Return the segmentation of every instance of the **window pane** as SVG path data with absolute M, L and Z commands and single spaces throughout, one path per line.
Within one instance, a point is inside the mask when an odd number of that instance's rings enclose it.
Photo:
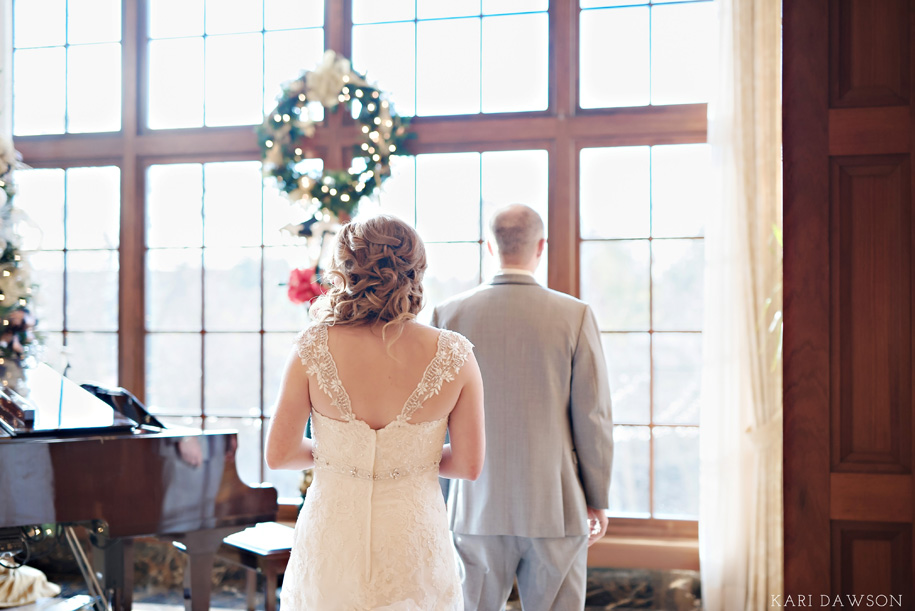
M 440 0 L 417 0 L 417 17 L 420 19 L 433 19 L 470 16 L 479 15 L 481 11 L 480 6 L 480 0 L 449 0 L 447 3 Z
M 197 418 L 185 416 L 160 416 L 157 418 L 168 427 L 173 427 L 191 429 L 198 431 L 202 430 L 202 418 Z
M 602 330 L 609 331 L 649 330 L 649 247 L 647 241 L 619 241 L 615 242 L 585 242 L 581 244 L 581 287 L 582 299 L 593 307 Z
M 66 43 L 66 0 L 14 0 L 13 6 L 14 32 L 14 44 L 16 48 L 61 45 Z
M 417 24 L 417 115 L 438 115 L 480 113 L 480 18 L 424 22 Z M 461 53 L 455 53 L 454 41 L 461 41 Z
M 359 72 L 364 72 L 369 82 L 374 82 L 386 92 L 397 113 L 402 116 L 412 116 L 416 113 L 415 26 L 414 22 L 358 26 L 353 28 L 353 64 Z
M 506 151 L 484 152 L 481 156 L 481 195 L 483 202 L 483 238 L 487 237 L 488 223 L 494 211 L 505 205 L 516 203 L 522 203 L 529 206 L 539 213 L 544 223 L 545 236 L 548 234 L 548 166 L 549 160 L 547 150 L 523 150 L 521 151 Z
M 66 312 L 68 329 L 78 331 L 118 331 L 118 251 L 72 251 L 67 254 L 67 272 L 66 283 L 67 301 Z
M 614 426 L 614 456 L 610 490 L 610 502 L 609 513 L 614 516 L 644 518 L 650 517 L 649 477 L 650 467 L 650 432 L 648 427 Z
M 68 87 L 67 91 L 68 107 L 68 131 L 72 133 L 116 131 L 121 129 L 121 45 L 116 43 L 69 47 L 68 64 Z
M 235 459 L 236 469 L 240 479 L 245 483 L 250 485 L 261 483 L 261 466 L 263 460 L 262 436 L 261 432 L 262 424 L 260 418 L 226 418 L 208 417 L 205 422 L 205 430 L 210 431 L 237 431 L 237 445 Z
M 681 519 L 694 520 L 698 519 L 699 471 L 699 429 L 694 427 L 686 428 L 655 427 L 653 432 L 654 436 L 655 468 L 654 492 L 655 502 L 655 517 L 665 519 Z
M 34 295 L 34 313 L 37 319 L 36 329 L 42 332 L 63 329 L 64 280 L 63 282 L 64 252 L 48 251 L 50 252 L 34 252 L 28 253 L 28 260 L 31 267 L 32 281 L 39 286 Z
M 72 249 L 117 249 L 119 242 L 120 218 L 120 170 L 116 167 L 86 167 L 67 170 L 67 201 L 66 208 L 67 248 Z
M 201 411 L 201 334 L 173 334 L 153 333 L 146 336 L 146 393 L 147 405 L 152 413 L 199 415 Z
M 416 203 L 416 157 L 392 156 L 391 161 L 392 174 L 374 194 L 372 198 L 363 198 L 360 204 L 360 213 L 372 214 L 379 211 L 388 214 L 393 214 L 415 227 L 416 219 L 415 207 Z
M 118 337 L 116 333 L 66 333 L 66 350 L 67 360 L 70 366 L 66 376 L 77 383 L 94 382 L 104 386 L 113 387 L 118 387 Z
M 66 87 L 65 51 L 63 47 L 19 50 L 14 52 L 13 87 L 14 115 L 14 135 L 33 135 L 63 133 L 65 129 L 65 118 L 66 98 L 62 93 Z M 49 96 L 48 91 L 57 93 Z
M 262 30 L 263 8 L 263 0 L 246 0 L 242 2 L 227 2 L 223 0 L 206 0 L 205 26 L 207 35 L 249 32 L 254 32 Z
M 653 326 L 656 330 L 697 331 L 702 329 L 703 303 L 703 270 L 704 244 L 702 240 L 665 240 L 652 241 L 653 316 Z
M 42 331 L 44 336 L 42 342 L 42 350 L 40 354 L 40 360 L 48 365 L 61 374 L 66 370 L 68 362 L 63 343 L 63 334 L 59 332 L 49 332 L 46 330 Z
M 195 127 L 203 125 L 204 95 L 204 66 L 203 39 L 197 38 L 153 41 L 149 44 L 149 109 L 148 126 L 153 129 Z M 258 87 L 257 92 L 260 98 L 260 91 Z
M 212 163 L 204 165 L 204 245 L 209 246 L 255 246 L 260 244 L 262 232 L 261 224 L 262 170 L 261 162 L 232 162 Z
M 206 67 L 205 71 L 206 89 L 206 126 L 254 124 L 259 123 L 263 120 L 263 45 L 262 36 L 258 34 L 243 34 L 210 37 L 206 39 Z
M 303 247 L 287 247 L 285 248 L 264 248 L 264 329 L 272 331 L 296 331 L 304 328 L 308 322 L 308 304 L 294 304 L 287 297 L 289 273 L 294 268 L 303 268 L 312 264 Z
M 480 281 L 479 245 L 477 243 L 463 244 L 459 243 L 445 244 L 426 243 L 428 266 L 424 279 L 424 299 L 425 305 L 419 317 L 420 321 L 426 323 L 431 319 L 432 312 L 435 306 L 448 298 L 478 285 Z
M 651 153 L 652 173 L 651 179 L 652 201 L 652 236 L 657 237 L 696 237 L 704 235 L 704 221 L 709 199 L 715 196 L 715 189 L 712 177 L 710 146 L 706 144 L 654 146 Z
M 68 14 L 68 40 L 69 44 L 112 42 L 121 41 L 121 0 L 68 0 L 67 4 Z
M 354 24 L 413 20 L 415 16 L 415 0 L 352 0 Z
M 204 0 L 148 0 L 149 6 L 149 30 L 151 38 L 158 38 L 192 36 L 198 36 L 203 34 L 204 20 Z M 180 18 L 175 17 L 180 14 Z
M 651 393 L 651 381 L 650 336 L 646 333 L 604 333 L 602 337 L 602 344 L 608 368 L 610 388 L 612 393 L 613 419 L 616 424 L 649 424 L 651 420 L 650 407 Z
M 264 115 L 276 107 L 276 99 L 282 92 L 281 85 L 298 77 L 304 67 L 318 65 L 324 51 L 324 37 L 322 29 L 311 29 L 309 30 L 294 30 L 266 33 L 264 41 Z
M 482 7 L 483 15 L 544 11 L 548 10 L 549 4 L 549 0 L 483 0 Z
M 196 331 L 202 329 L 201 290 L 201 275 L 202 255 L 200 249 L 154 249 L 148 251 L 146 257 L 146 326 L 149 331 Z
M 264 0 L 264 10 L 265 30 L 276 30 L 311 27 L 321 27 L 324 23 L 324 0 Z
M 489 113 L 545 110 L 548 105 L 548 66 L 549 36 L 548 17 L 546 13 L 485 18 L 482 25 L 482 111 Z
M 707 101 L 711 95 L 717 71 L 717 30 L 716 9 L 713 2 L 699 2 L 679 5 L 654 6 L 651 10 L 651 104 L 677 104 Z
M 585 108 L 633 106 L 648 105 L 650 96 L 649 32 L 649 7 L 628 8 L 587 11 L 580 13 L 580 107 Z
M 650 228 L 650 196 L 651 174 L 649 159 L 649 147 L 583 148 L 580 153 L 580 232 L 583 239 L 605 238 L 648 237 Z
M 303 238 L 294 235 L 283 229 L 286 225 L 304 222 L 307 218 L 307 213 L 301 206 L 291 204 L 288 198 L 276 185 L 276 181 L 271 177 L 266 177 L 264 181 L 263 196 L 263 243 L 268 246 L 291 245 L 299 245 L 303 244 Z
M 623 6 L 648 4 L 650 0 L 580 0 L 579 4 L 581 9 L 606 7 Z
M 202 245 L 202 201 L 203 197 L 202 168 L 200 164 L 151 165 L 147 172 L 147 245 L 151 247 L 165 247 L 169 246 L 190 247 Z
M 264 333 L 264 377 L 263 402 L 265 415 L 270 416 L 275 412 L 275 404 L 278 394 L 287 359 L 292 350 L 295 333 Z
M 207 333 L 205 337 L 205 385 L 204 396 L 206 414 L 252 416 L 260 414 L 260 335 L 255 333 Z
M 204 312 L 206 331 L 230 331 L 234 330 L 255 331 L 260 328 L 260 248 L 206 248 L 204 252 L 205 277 Z
M 17 180 L 19 184 L 19 192 L 16 198 L 16 206 L 23 210 L 34 222 L 40 222 L 40 231 L 37 242 L 26 246 L 33 249 L 60 250 L 64 249 L 64 231 L 65 171 L 61 169 L 31 169 L 17 172 Z
M 426 242 L 480 240 L 480 157 L 478 153 L 421 154 L 416 157 L 417 171 L 417 230 Z
M 296 470 L 272 470 L 265 467 L 265 482 L 274 487 L 277 491 L 280 503 L 301 503 L 300 485 L 303 479 L 303 472 Z
M 654 422 L 667 424 L 699 424 L 701 388 L 702 339 L 700 334 L 654 333 L 653 338 L 654 395 Z

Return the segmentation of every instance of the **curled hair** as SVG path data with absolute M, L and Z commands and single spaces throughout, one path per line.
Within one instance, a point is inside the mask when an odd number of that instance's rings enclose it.
M 416 231 L 400 219 L 386 215 L 380 215 L 361 221 L 353 221 L 343 226 L 336 239 L 332 262 L 326 273 L 333 284 L 325 295 L 316 300 L 311 309 L 311 316 L 318 321 L 338 325 L 356 325 L 384 321 L 383 337 L 388 326 L 413 320 L 424 305 L 422 279 L 427 266 L 424 244 Z

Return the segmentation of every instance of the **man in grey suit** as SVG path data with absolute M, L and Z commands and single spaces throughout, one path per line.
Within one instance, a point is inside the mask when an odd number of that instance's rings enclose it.
M 481 476 L 475 481 L 454 480 L 448 488 L 448 505 L 455 544 L 465 567 L 464 590 L 465 610 L 502 610 L 516 577 L 524 611 L 583 609 L 586 585 L 587 547 L 605 534 L 613 447 L 610 393 L 597 320 L 589 306 L 578 299 L 542 287 L 532 278 L 544 250 L 543 224 L 538 214 L 527 206 L 516 204 L 497 210 L 490 223 L 490 252 L 498 255 L 502 267 L 492 281 L 443 303 L 434 310 L 432 325 L 461 332 L 473 343 L 483 377 L 486 414 L 487 455 Z

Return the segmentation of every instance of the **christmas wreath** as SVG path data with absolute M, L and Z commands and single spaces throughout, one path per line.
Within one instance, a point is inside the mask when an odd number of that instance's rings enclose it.
M 273 176 L 292 202 L 299 202 L 317 214 L 323 211 L 328 217 L 345 218 L 353 215 L 361 198 L 372 194 L 390 174 L 390 158 L 394 153 L 405 154 L 404 143 L 408 136 L 408 121 L 398 116 L 384 92 L 367 82 L 364 76 L 353 71 L 349 60 L 329 50 L 318 68 L 304 72 L 296 79 L 285 85 L 276 105 L 257 130 L 266 175 Z M 319 176 L 301 171 L 300 163 L 305 159 L 303 143 L 315 135 L 316 125 L 309 116 L 307 104 L 318 101 L 325 109 L 336 110 L 341 104 L 354 115 L 365 140 L 354 150 L 354 162 L 361 158 L 365 165 L 355 163 L 347 170 L 325 169 Z

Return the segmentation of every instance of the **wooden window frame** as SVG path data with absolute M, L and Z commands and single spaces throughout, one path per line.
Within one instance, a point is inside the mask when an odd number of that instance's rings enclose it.
M 578 34 L 580 9 L 577 0 L 551 0 L 549 10 L 549 103 L 547 111 L 414 118 L 410 126 L 416 137 L 410 143 L 412 153 L 475 152 L 529 149 L 547 149 L 549 156 L 549 287 L 579 296 L 579 252 L 580 248 L 578 196 L 579 151 L 586 147 L 598 147 L 706 143 L 707 139 L 707 104 L 692 104 L 580 110 L 578 102 Z M 119 295 L 119 383 L 144 399 L 145 379 L 145 169 L 155 163 L 260 160 L 260 153 L 253 126 L 150 130 L 144 127 L 146 80 L 145 56 L 147 0 L 122 2 L 122 128 L 120 132 L 17 137 L 16 144 L 28 164 L 34 168 L 116 164 L 121 170 L 121 209 Z M 693 547 L 698 533 L 696 521 L 612 518 L 608 547 L 617 539 L 657 543 L 656 548 L 663 551 L 666 540 Z M 324 46 L 350 56 L 352 0 L 325 0 Z M 326 151 L 328 160 L 344 160 L 346 147 L 322 137 L 319 129 L 314 148 Z M 690 551 L 682 569 L 698 565 L 698 554 Z

